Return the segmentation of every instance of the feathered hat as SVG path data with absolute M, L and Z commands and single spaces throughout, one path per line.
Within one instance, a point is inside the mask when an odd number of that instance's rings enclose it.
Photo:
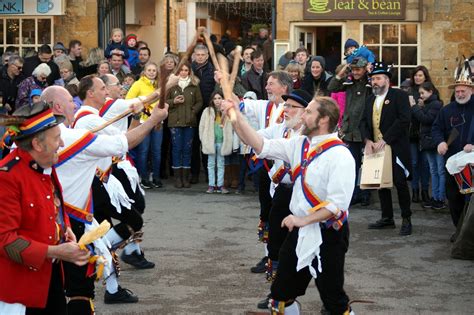
M 455 70 L 454 76 L 455 80 L 456 81 L 452 84 L 448 86 L 451 90 L 452 89 L 456 86 L 463 86 L 474 87 L 472 79 L 472 74 L 473 76 L 469 62 L 468 58 L 467 60 L 463 55 L 463 57 L 460 61 L 457 68 Z

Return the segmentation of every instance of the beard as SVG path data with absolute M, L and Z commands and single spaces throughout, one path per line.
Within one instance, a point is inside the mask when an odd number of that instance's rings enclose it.
M 284 123 L 287 128 L 294 129 L 297 124 L 301 121 L 301 115 L 298 115 L 290 119 L 285 119 Z
M 301 134 L 305 136 L 309 136 L 310 134 L 319 130 L 320 129 L 319 126 L 320 117 L 318 117 L 315 121 L 315 127 L 313 127 L 311 128 L 305 125 L 304 124 L 303 129 L 301 133 Z
M 379 96 L 377 95 L 381 95 L 385 92 L 386 86 L 384 85 L 380 86 L 376 85 L 375 84 L 372 88 L 372 90 L 373 94 Z
M 468 96 L 470 97 L 463 97 L 465 98 L 460 97 L 456 97 L 455 95 L 455 100 L 458 104 L 463 105 L 469 102 L 470 98 L 472 97 Z
M 276 102 L 277 97 L 273 94 L 268 93 L 268 100 L 272 102 Z

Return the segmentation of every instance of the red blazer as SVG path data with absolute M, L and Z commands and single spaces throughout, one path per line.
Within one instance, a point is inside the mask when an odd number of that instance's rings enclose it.
M 56 211 L 53 181 L 55 181 L 57 190 L 62 191 L 54 171 L 51 176 L 43 174 L 43 170 L 39 167 L 28 153 L 20 149 L 16 149 L 0 162 L 0 198 L 1 202 L 0 215 L 0 278 L 2 282 L 0 289 L 0 301 L 8 303 L 20 303 L 28 307 L 44 308 L 46 305 L 52 270 L 52 260 L 46 257 L 48 245 L 54 245 L 60 242 L 56 227 Z M 61 210 L 64 219 L 63 232 L 69 224 L 67 215 Z M 62 195 L 60 201 L 62 206 Z

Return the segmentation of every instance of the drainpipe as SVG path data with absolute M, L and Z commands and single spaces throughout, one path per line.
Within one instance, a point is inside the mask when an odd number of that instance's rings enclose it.
M 166 50 L 168 54 L 170 51 L 170 0 L 165 1 L 167 2 L 166 7 L 167 7 L 166 14 L 166 38 L 167 48 Z

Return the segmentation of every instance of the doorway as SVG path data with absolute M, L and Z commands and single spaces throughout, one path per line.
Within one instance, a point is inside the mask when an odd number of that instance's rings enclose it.
M 303 47 L 307 49 L 311 56 L 315 56 L 317 55 L 325 57 L 326 61 L 326 70 L 333 73 L 342 60 L 342 26 L 329 26 L 296 26 L 296 35 L 297 43 L 296 48 Z

